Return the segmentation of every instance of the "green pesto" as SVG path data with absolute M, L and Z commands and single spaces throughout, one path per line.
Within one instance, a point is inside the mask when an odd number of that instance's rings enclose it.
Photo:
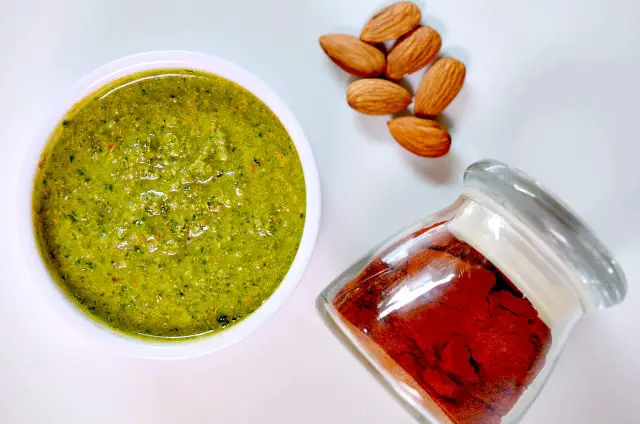
M 74 106 L 56 129 L 43 153 L 34 188 L 34 224 L 40 249 L 52 275 L 73 300 L 91 316 L 121 332 L 142 337 L 183 338 L 218 331 L 250 315 L 274 292 L 291 266 L 301 239 L 305 218 L 305 186 L 302 168 L 295 148 L 285 128 L 264 103 L 244 89 L 224 78 L 192 70 L 166 70 L 137 73 L 107 85 Z

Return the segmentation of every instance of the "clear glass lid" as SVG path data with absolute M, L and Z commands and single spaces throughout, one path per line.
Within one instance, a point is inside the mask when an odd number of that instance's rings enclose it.
M 585 307 L 589 309 L 610 307 L 623 301 L 627 293 L 627 282 L 619 265 L 610 252 L 577 215 L 540 185 L 537 181 L 520 171 L 494 160 L 483 160 L 470 165 L 465 172 L 464 185 L 469 189 L 479 191 L 493 200 L 535 232 L 538 237 L 558 254 L 561 259 L 576 272 L 577 278 L 586 290 L 580 290 L 589 294 Z

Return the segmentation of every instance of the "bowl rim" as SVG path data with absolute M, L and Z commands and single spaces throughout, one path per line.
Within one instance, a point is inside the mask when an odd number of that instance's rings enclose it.
M 22 167 L 19 190 L 19 227 L 21 231 L 22 250 L 34 282 L 51 307 L 71 326 L 90 339 L 124 353 L 140 357 L 159 359 L 173 359 L 197 356 L 218 350 L 233 344 L 263 325 L 287 300 L 300 282 L 311 259 L 316 242 L 320 224 L 321 204 L 321 190 L 316 162 L 310 145 L 299 122 L 284 102 L 268 85 L 255 75 L 232 62 L 202 53 L 178 50 L 144 52 L 131 55 L 110 62 L 94 70 L 82 78 L 61 98 L 29 147 L 29 152 Z M 33 225 L 32 212 L 33 187 L 41 154 L 56 126 L 67 112 L 78 102 L 108 83 L 118 79 L 141 71 L 167 69 L 171 68 L 200 70 L 226 78 L 245 88 L 266 104 L 281 121 L 295 145 L 303 170 L 306 189 L 306 207 L 305 224 L 297 253 L 287 273 L 278 287 L 261 306 L 240 322 L 217 333 L 183 341 L 160 342 L 126 335 L 91 317 L 71 300 L 50 274 L 40 254 Z

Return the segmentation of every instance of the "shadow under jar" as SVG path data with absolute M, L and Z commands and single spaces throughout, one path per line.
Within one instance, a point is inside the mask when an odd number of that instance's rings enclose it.
M 443 424 L 517 423 L 535 399 L 554 367 L 572 328 L 586 313 L 620 303 L 625 298 L 627 287 L 623 273 L 609 252 L 574 214 L 526 175 L 496 161 L 482 161 L 471 165 L 464 174 L 465 190 L 454 204 L 391 239 L 373 254 L 358 262 L 333 282 L 321 295 L 320 302 L 327 315 L 344 339 L 423 422 Z

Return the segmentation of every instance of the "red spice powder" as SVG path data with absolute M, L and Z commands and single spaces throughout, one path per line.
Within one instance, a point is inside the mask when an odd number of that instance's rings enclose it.
M 333 305 L 342 317 L 376 344 L 417 382 L 455 424 L 498 423 L 511 409 L 542 368 L 551 342 L 551 330 L 542 322 L 533 306 L 507 278 L 477 251 L 448 232 L 445 225 L 439 224 L 433 227 L 420 230 L 400 241 L 372 260 L 358 276 L 344 286 L 334 299 Z M 394 262 L 386 258 L 388 253 L 399 249 L 408 249 L 408 256 Z

